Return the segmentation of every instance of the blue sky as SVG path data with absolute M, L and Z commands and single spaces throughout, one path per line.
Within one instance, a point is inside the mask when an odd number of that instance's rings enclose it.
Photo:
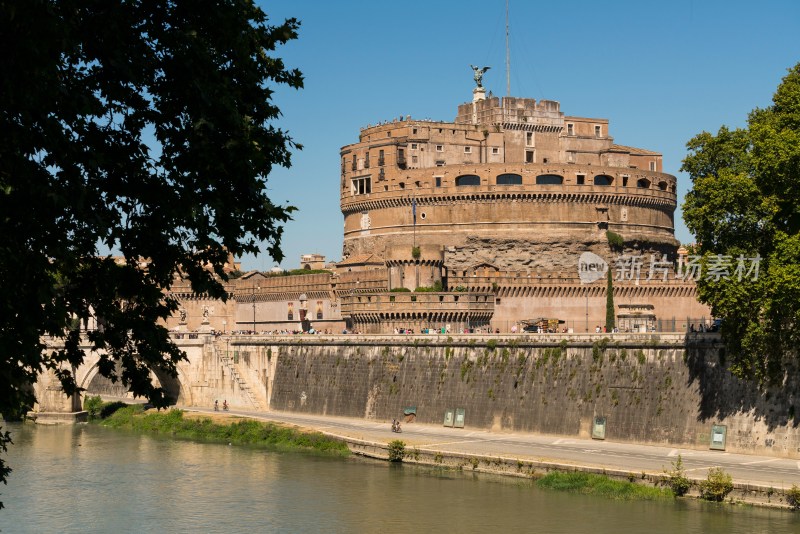
M 752 108 L 767 106 L 786 69 L 800 61 L 800 3 L 795 0 L 759 2 L 680 0 L 654 2 L 592 1 L 548 2 L 510 0 L 511 95 L 557 100 L 567 115 L 608 118 L 615 142 L 663 152 L 665 171 L 678 176 L 680 204 L 690 184 L 687 175 L 678 172 L 688 139 L 703 130 L 716 132 L 720 126 L 743 127 Z M 471 64 L 492 66 L 484 77 L 484 85 L 498 95 L 505 95 L 505 0 L 488 0 L 376 2 L 372 1 L 259 1 L 274 24 L 290 16 L 301 20 L 300 38 L 276 50 L 288 67 L 301 69 L 305 76 L 304 90 L 278 89 L 274 98 L 284 115 L 277 123 L 305 148 L 295 153 L 291 169 L 274 169 L 267 184 L 272 201 L 297 206 L 293 221 L 285 225 L 283 268 L 298 268 L 301 253 L 319 253 L 336 262 L 341 258 L 342 224 L 338 193 L 340 147 L 357 141 L 360 127 L 401 116 L 453 121 L 458 104 L 471 100 L 472 78 Z M 277 264 L 266 254 L 242 257 L 243 269 L 268 270 Z M 677 211 L 675 236 L 684 243 L 693 240 Z

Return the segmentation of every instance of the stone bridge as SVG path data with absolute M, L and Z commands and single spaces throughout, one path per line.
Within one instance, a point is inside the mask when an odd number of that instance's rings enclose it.
M 178 363 L 176 379 L 161 373 L 151 372 L 151 379 L 165 390 L 168 398 L 177 406 L 211 406 L 215 400 L 227 400 L 230 405 L 243 409 L 264 410 L 268 408 L 268 377 L 273 375 L 269 370 L 269 358 L 259 358 L 252 350 L 252 339 L 246 339 L 247 343 L 242 349 L 243 340 L 233 336 L 218 337 L 208 334 L 173 334 L 174 340 L 180 349 L 186 353 L 187 359 Z M 71 369 L 76 378 L 76 382 L 84 391 L 79 395 L 68 397 L 52 371 L 43 372 L 34 387 L 37 403 L 33 410 L 39 422 L 67 422 L 71 420 L 80 420 L 86 416 L 82 411 L 83 402 L 86 396 L 100 395 L 104 398 L 117 398 L 133 400 L 133 396 L 119 382 L 113 383 L 98 373 L 99 353 L 86 344 L 86 358 L 81 366 Z M 58 348 L 58 343 L 48 343 L 48 349 Z

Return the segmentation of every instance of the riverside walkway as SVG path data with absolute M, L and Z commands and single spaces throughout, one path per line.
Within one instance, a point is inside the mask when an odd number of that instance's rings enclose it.
M 696 481 L 705 480 L 709 469 L 717 467 L 730 474 L 737 487 L 738 499 L 763 504 L 769 501 L 773 493 L 781 494 L 795 485 L 800 486 L 800 460 L 779 457 L 738 454 L 710 450 L 680 449 L 670 447 L 524 433 L 497 432 L 466 428 L 460 429 L 428 424 L 412 423 L 403 424 L 401 434 L 391 432 L 390 421 L 379 421 L 351 418 L 279 412 L 251 412 L 238 410 L 227 412 L 231 415 L 295 425 L 307 429 L 319 431 L 349 441 L 368 442 L 385 446 L 389 441 L 400 439 L 405 443 L 407 451 L 415 449 L 447 456 L 493 458 L 544 464 L 563 469 L 596 472 L 605 472 L 618 476 L 629 474 L 631 478 L 641 478 L 642 474 L 661 476 L 681 456 L 687 477 Z M 186 408 L 188 412 L 211 412 L 207 409 Z

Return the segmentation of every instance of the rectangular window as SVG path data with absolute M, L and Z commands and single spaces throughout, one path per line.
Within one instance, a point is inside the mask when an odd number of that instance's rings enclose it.
M 362 195 L 371 193 L 371 177 L 367 176 L 352 179 L 351 184 L 351 195 Z
M 382 149 L 380 150 L 379 151 L 379 158 L 378 162 L 379 166 L 383 166 L 384 164 L 384 150 Z
M 464 153 L 467 154 L 471 153 L 471 148 L 470 146 L 466 146 L 465 148 L 464 146 Z
M 419 147 L 417 147 L 417 143 L 411 143 L 410 149 L 415 150 Z
M 651 171 L 656 171 L 656 162 L 654 161 L 650 161 L 649 163 L 649 167 Z
M 441 160 L 437 160 L 436 162 L 436 166 L 439 167 L 445 166 L 445 161 Z
M 413 128 L 412 130 L 412 134 L 415 135 L 417 134 L 417 128 Z
M 576 176 L 576 181 L 577 185 L 584 185 L 585 183 L 585 175 L 579 174 L 577 175 Z
M 436 178 L 435 176 L 435 186 L 437 187 L 441 187 L 441 183 L 442 177 L 437 176 Z
M 418 160 L 418 156 L 414 155 L 412 157 L 412 164 L 417 164 Z
M 574 136 L 575 134 L 574 128 L 574 124 L 572 123 L 568 123 L 567 126 L 567 135 L 570 136 Z
M 533 146 L 533 133 L 531 132 L 526 132 L 526 146 Z
M 601 137 L 601 127 L 600 125 L 596 125 L 594 126 L 595 136 L 597 138 Z
M 498 155 L 499 153 L 499 148 L 497 147 L 492 147 L 492 154 L 494 155 Z
M 367 168 L 371 167 L 370 166 L 370 155 L 368 151 L 365 155 L 364 167 Z
M 525 163 L 534 163 L 534 151 L 532 150 L 526 150 L 525 155 Z
M 629 176 L 627 175 L 623 175 L 622 178 L 622 182 L 623 187 L 627 187 L 628 183 Z
M 439 152 L 443 152 L 443 145 L 436 145 L 436 151 Z

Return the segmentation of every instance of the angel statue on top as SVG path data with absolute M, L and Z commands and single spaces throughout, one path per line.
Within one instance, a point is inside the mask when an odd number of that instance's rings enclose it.
M 482 88 L 482 79 L 485 72 L 487 71 L 492 67 L 486 66 L 481 68 L 481 67 L 470 65 L 474 73 L 474 80 L 476 83 L 478 88 Z

